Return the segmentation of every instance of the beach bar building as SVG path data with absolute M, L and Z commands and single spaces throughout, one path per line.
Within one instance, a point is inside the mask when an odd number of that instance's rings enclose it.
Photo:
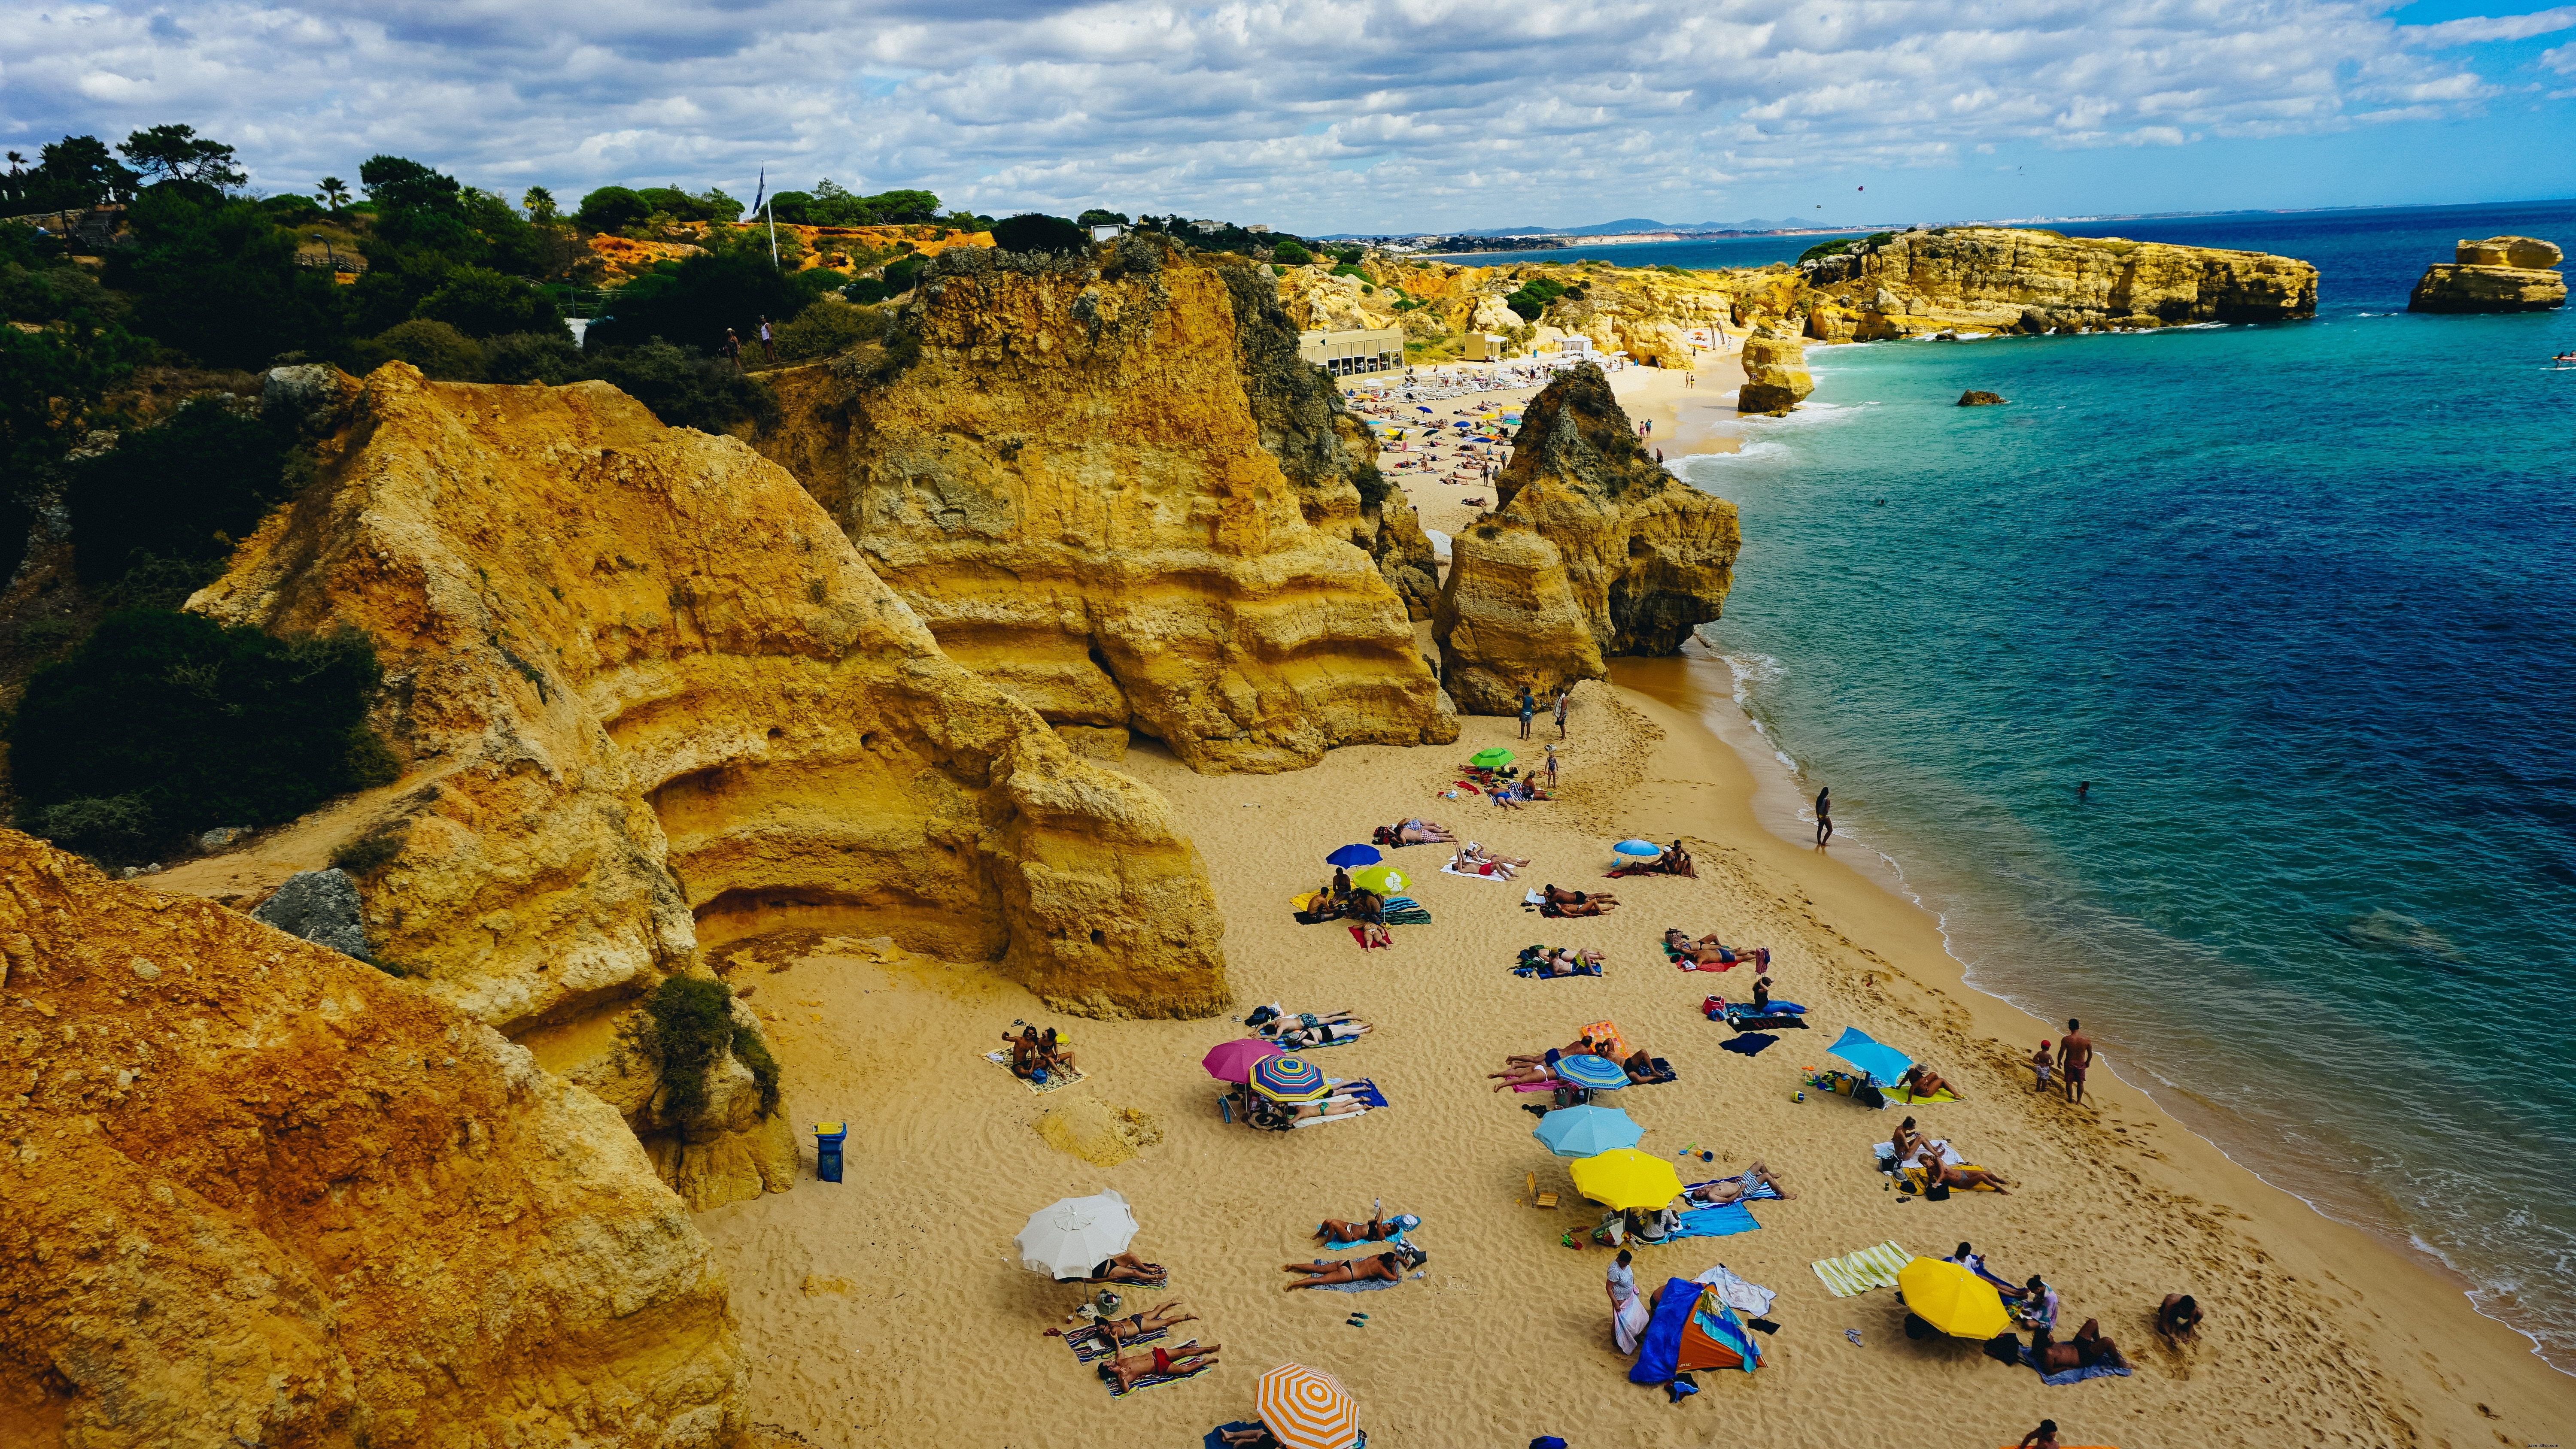
M 1393 329 L 1364 329 L 1341 331 L 1301 331 L 1298 350 L 1302 361 L 1322 365 L 1337 376 L 1396 370 L 1403 366 L 1403 332 Z

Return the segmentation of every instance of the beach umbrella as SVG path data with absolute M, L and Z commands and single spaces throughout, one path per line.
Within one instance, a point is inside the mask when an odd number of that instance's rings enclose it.
M 1516 758 L 1514 752 L 1506 748 L 1497 746 L 1478 751 L 1470 757 L 1471 764 L 1486 768 L 1499 768 L 1513 762 Z
M 1124 1197 L 1113 1190 L 1095 1196 L 1063 1199 L 1033 1215 L 1016 1238 L 1025 1267 L 1057 1279 L 1087 1277 L 1096 1265 L 1125 1251 L 1139 1228 Z
M 1900 1082 L 1914 1062 L 1904 1054 L 1877 1042 L 1857 1029 L 1847 1027 L 1827 1051 L 1857 1068 L 1877 1086 L 1888 1087 Z
M 1585 1196 L 1617 1211 L 1632 1208 L 1659 1208 L 1681 1195 L 1683 1187 L 1675 1167 L 1661 1158 L 1644 1154 L 1632 1148 L 1621 1148 L 1574 1162 L 1569 1170 L 1577 1189 Z
M 1321 1072 L 1310 1062 L 1298 1056 L 1281 1055 L 1263 1058 L 1252 1064 L 1248 1082 L 1254 1090 L 1274 1100 L 1284 1102 L 1302 1102 L 1315 1100 L 1328 1094 L 1328 1086 Z
M 1434 411 L 1430 406 L 1417 405 L 1417 411 L 1425 413 L 1430 413 Z
M 1338 848 L 1325 858 L 1325 863 L 1340 867 L 1375 865 L 1383 858 L 1381 852 L 1372 846 L 1364 844 L 1350 844 Z
M 1616 1149 L 1633 1147 L 1642 1137 L 1642 1129 L 1622 1110 L 1588 1106 L 1562 1108 L 1547 1114 L 1532 1134 L 1557 1157 L 1585 1158 Z
M 1615 852 L 1624 856 L 1645 858 L 1658 856 L 1663 853 L 1663 848 L 1652 843 L 1641 839 L 1629 839 L 1620 842 L 1614 846 Z
M 1559 1079 L 1576 1086 L 1599 1090 L 1622 1089 L 1629 1081 L 1623 1067 L 1598 1056 L 1587 1054 L 1573 1054 L 1559 1057 L 1554 1069 Z
M 1254 1407 L 1257 1416 L 1286 1449 L 1351 1449 L 1360 1442 L 1355 1403 L 1331 1375 L 1294 1363 L 1281 1365 L 1263 1374 L 1256 1388 Z
M 2011 1321 L 1996 1289 L 1961 1264 L 1916 1256 L 1898 1274 L 1898 1288 L 1909 1311 L 1943 1333 L 1967 1339 L 1986 1340 L 2006 1330 Z
M 1390 865 L 1381 865 L 1359 871 L 1352 876 L 1353 886 L 1383 895 L 1388 895 L 1402 890 L 1406 884 L 1406 876 Z
M 1283 1049 L 1274 1042 L 1255 1038 L 1232 1040 L 1218 1044 L 1203 1057 L 1203 1067 L 1216 1079 L 1238 1083 L 1246 1082 L 1253 1066 L 1262 1059 L 1285 1054 Z

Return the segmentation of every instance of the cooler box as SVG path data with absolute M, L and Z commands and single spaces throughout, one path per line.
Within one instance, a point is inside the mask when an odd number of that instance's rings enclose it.
M 814 1129 L 817 1139 L 817 1178 L 821 1181 L 838 1183 L 843 1180 L 843 1146 L 847 1133 L 846 1122 L 816 1123 Z

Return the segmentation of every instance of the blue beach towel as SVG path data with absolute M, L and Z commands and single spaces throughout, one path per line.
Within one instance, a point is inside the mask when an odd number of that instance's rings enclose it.
M 1743 1203 L 1760 1200 L 1780 1200 L 1780 1195 L 1777 1189 L 1766 1183 L 1751 1189 L 1740 1196 L 1736 1201 Z M 1724 1179 L 1715 1179 L 1685 1185 L 1685 1191 L 1713 1185 L 1720 1182 L 1740 1182 L 1740 1178 L 1733 1177 Z M 2019 1285 L 2002 1285 L 2017 1288 Z
M 1759 1229 L 1761 1225 L 1742 1202 L 1699 1208 L 1680 1214 L 1680 1225 L 1667 1239 L 1728 1236 Z
M 1203 1438 L 1203 1449 L 1231 1449 L 1224 1437 L 1226 1431 L 1244 1431 L 1264 1428 L 1258 1421 L 1237 1421 L 1223 1424 L 1209 1431 Z
M 2096 1364 L 2089 1367 L 2064 1370 L 2053 1374 L 2042 1374 L 2042 1381 L 2051 1386 L 2064 1386 L 2095 1378 L 2111 1376 L 2131 1376 L 2130 1367 L 2105 1364 Z M 2020 1349 L 2021 1363 L 2037 1371 L 2036 1359 L 2027 1346 Z
M 1747 1032 L 1720 1044 L 1721 1049 L 1750 1057 L 1758 1054 L 1778 1040 L 1777 1036 L 1763 1032 Z

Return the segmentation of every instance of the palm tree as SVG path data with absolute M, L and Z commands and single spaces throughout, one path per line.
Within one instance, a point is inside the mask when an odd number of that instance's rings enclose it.
M 558 213 L 558 204 L 548 188 L 533 185 L 524 192 L 521 204 L 533 220 L 541 224 L 552 220 Z
M 335 211 L 345 205 L 351 193 L 343 180 L 334 176 L 324 176 L 317 186 L 327 206 Z

